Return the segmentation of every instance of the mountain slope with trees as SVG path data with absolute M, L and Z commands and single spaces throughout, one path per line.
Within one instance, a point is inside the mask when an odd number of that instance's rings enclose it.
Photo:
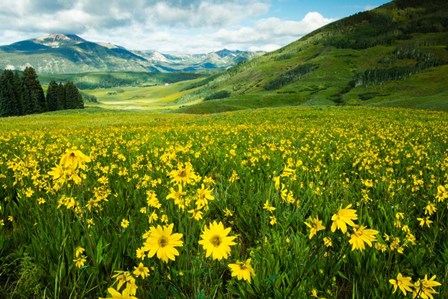
M 206 100 L 195 106 L 186 108 L 182 111 L 198 113 L 241 109 L 264 106 L 305 105 L 364 105 L 397 106 L 448 110 L 448 79 L 446 75 L 448 68 L 448 2 L 440 0 L 400 0 L 391 2 L 373 10 L 360 13 L 325 26 L 287 46 L 258 58 L 245 62 L 210 80 L 205 82 L 202 88 L 179 99 L 180 104 L 199 99 Z

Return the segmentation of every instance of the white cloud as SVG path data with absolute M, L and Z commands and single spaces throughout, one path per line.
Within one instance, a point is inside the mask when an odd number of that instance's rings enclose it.
M 136 24 L 130 29 L 133 33 L 131 36 L 126 36 L 126 31 L 120 30 L 114 30 L 110 36 L 120 36 L 120 41 L 110 41 L 114 43 L 119 43 L 124 46 L 131 49 L 154 49 L 163 52 L 205 53 L 225 48 L 234 49 L 256 51 L 260 50 L 267 51 L 272 51 L 292 42 L 297 40 L 304 35 L 334 20 L 323 17 L 320 13 L 315 12 L 308 12 L 302 20 L 284 20 L 272 17 L 258 20 L 253 23 L 252 26 L 231 26 L 218 29 L 210 28 L 206 30 L 180 28 L 175 30 L 165 27 L 158 30 L 146 31 Z M 106 31 L 102 35 L 93 31 L 88 34 L 89 39 L 105 41 L 103 36 L 108 36 Z M 177 15 L 182 16 L 181 12 Z
M 76 31 L 74 32 L 84 31 L 86 27 L 84 24 L 89 24 L 94 23 L 95 19 L 87 13 L 78 9 L 62 10 L 53 15 L 49 15 L 33 16 L 31 20 L 39 24 L 38 29 L 42 31 L 53 32 L 69 32 Z M 28 26 L 29 20 L 27 20 L 21 24 L 24 27 Z
M 195 53 L 208 52 L 225 48 L 247 50 L 274 50 L 298 39 L 305 34 L 332 21 L 317 12 L 309 12 L 300 20 L 287 20 L 276 17 L 269 17 L 271 0 L 189 0 L 134 0 L 131 5 L 128 0 L 101 1 L 81 0 L 0 0 L 0 44 L 6 44 L 25 39 L 38 37 L 45 34 L 58 32 L 78 34 L 86 39 L 101 42 L 109 42 L 123 46 L 129 49 L 154 49 L 167 52 L 169 51 Z
M 173 6 L 168 3 L 163 2 L 159 2 L 151 6 L 145 7 L 145 12 L 149 22 L 156 25 L 169 26 L 182 26 L 188 28 L 206 28 L 220 26 L 224 26 L 237 23 L 244 19 L 254 17 L 267 12 L 269 7 L 267 4 L 261 2 L 243 1 L 239 3 L 233 2 L 224 2 L 202 1 L 196 5 L 186 6 Z
M 284 20 L 274 17 L 258 20 L 253 27 L 241 27 L 237 29 L 220 29 L 209 37 L 214 40 L 219 41 L 225 44 L 232 44 L 239 48 L 271 51 L 299 39 L 302 36 L 312 31 L 333 21 L 334 20 L 326 18 L 317 12 L 308 12 L 302 20 L 297 21 L 291 20 Z
M 364 7 L 364 11 L 368 11 L 373 9 L 377 7 L 373 5 L 367 5 Z

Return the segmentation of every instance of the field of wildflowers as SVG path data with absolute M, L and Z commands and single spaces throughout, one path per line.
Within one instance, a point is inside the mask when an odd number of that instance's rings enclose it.
M 367 298 L 448 298 L 448 117 L 447 113 L 398 109 L 350 108 L 326 109 L 281 108 L 254 110 L 203 116 L 125 113 L 113 114 L 45 115 L 3 119 L 0 125 L 0 298 Z

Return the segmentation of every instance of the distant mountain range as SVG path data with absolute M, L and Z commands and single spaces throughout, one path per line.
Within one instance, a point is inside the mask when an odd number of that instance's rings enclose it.
M 187 72 L 214 69 L 226 69 L 263 54 L 262 52 L 233 51 L 225 49 L 220 51 L 203 54 L 166 54 L 151 50 L 145 51 L 131 51 L 119 46 L 108 43 L 100 43 L 88 41 L 76 35 L 57 33 L 42 37 L 18 42 L 0 47 L 0 69 L 15 69 L 22 70 L 27 66 L 32 66 L 39 73 L 56 73 L 60 74 L 71 73 L 106 71 L 169 72 Z

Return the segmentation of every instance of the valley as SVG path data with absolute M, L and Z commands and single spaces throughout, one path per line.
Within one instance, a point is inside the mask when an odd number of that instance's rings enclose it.
M 42 74 L 42 79 L 51 77 L 63 80 L 73 80 L 80 88 L 98 96 L 99 103 L 104 102 L 104 107 L 122 108 L 130 110 L 149 109 L 157 110 L 165 108 L 186 113 L 213 113 L 251 108 L 289 106 L 356 106 L 401 107 L 448 111 L 448 79 L 446 75 L 448 66 L 448 9 L 447 4 L 438 0 L 433 0 L 418 5 L 391 2 L 376 9 L 351 16 L 325 26 L 278 50 L 244 60 L 230 68 L 181 73 L 173 72 L 156 73 L 136 72 L 109 72 L 75 75 Z M 219 51 L 215 56 L 223 57 L 235 55 L 242 52 Z M 133 86 L 131 90 L 120 95 L 116 92 L 116 88 L 127 88 Z M 186 88 L 188 80 L 204 79 L 193 83 L 192 88 Z M 164 62 L 169 58 L 156 54 Z M 164 99 L 154 99 L 161 92 Z M 91 90 L 98 87 L 104 89 L 97 91 Z M 154 52 L 139 53 L 144 56 Z M 185 80 L 182 84 L 169 85 Z
M 200 82 L 203 78 L 172 83 L 165 83 L 161 85 L 149 86 L 127 86 L 112 88 L 87 89 L 82 91 L 87 94 L 96 97 L 99 101 L 99 103 L 88 103 L 87 107 L 117 110 L 146 111 L 159 112 L 171 112 L 179 108 L 182 104 L 177 103 L 176 100 L 187 93 L 192 90 L 185 90 L 185 88 L 196 82 Z M 191 101 L 188 105 L 193 105 L 197 103 Z

